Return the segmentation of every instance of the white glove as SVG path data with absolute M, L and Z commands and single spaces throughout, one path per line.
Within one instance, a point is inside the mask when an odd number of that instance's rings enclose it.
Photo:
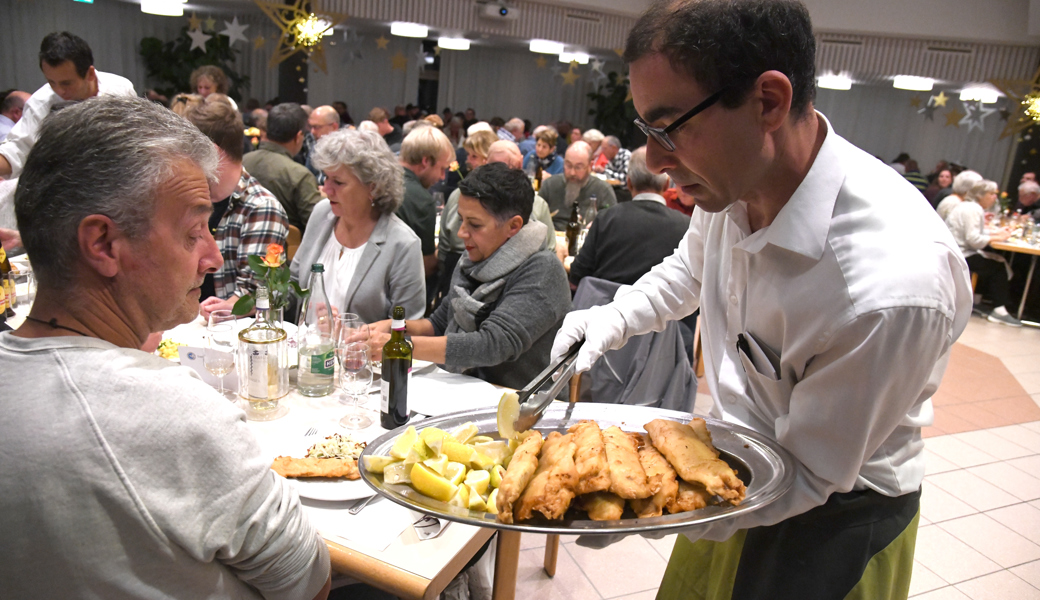
M 575 364 L 575 372 L 580 373 L 589 370 L 594 362 L 600 358 L 606 351 L 622 347 L 625 341 L 624 337 L 626 326 L 624 318 L 618 310 L 608 305 L 596 306 L 586 310 L 573 311 L 566 316 L 555 338 L 551 353 L 550 364 L 554 363 L 564 356 L 573 345 L 584 337 L 585 341 L 578 354 Z

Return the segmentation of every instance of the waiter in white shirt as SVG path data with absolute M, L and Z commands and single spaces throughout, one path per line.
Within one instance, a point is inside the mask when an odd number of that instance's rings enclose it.
M 972 296 L 967 267 L 947 229 L 902 176 L 837 135 L 825 117 L 815 111 L 815 42 L 808 12 L 798 0 L 658 0 L 631 30 L 625 54 L 639 126 L 648 136 L 647 164 L 651 171 L 667 173 L 697 203 L 689 230 L 675 253 L 632 286 L 620 290 L 611 304 L 569 314 L 555 340 L 554 359 L 585 335 L 577 363 L 579 371 L 635 334 L 663 330 L 667 321 L 684 317 L 701 307 L 706 382 L 714 402 L 711 416 L 754 429 L 784 446 L 795 458 L 795 484 L 784 496 L 760 510 L 686 531 L 676 543 L 657 599 L 785 599 L 907 598 L 925 465 L 921 428 L 933 422 L 931 397 L 939 384 L 952 346 L 970 317 Z
M 19 176 L 29 153 L 36 141 L 41 122 L 54 110 L 69 102 L 74 102 L 100 95 L 117 95 L 136 96 L 132 82 L 120 76 L 96 71 L 93 65 L 93 56 L 89 45 L 81 38 L 68 32 L 55 32 L 45 36 L 41 44 L 39 65 L 48 83 L 35 92 L 24 105 L 21 119 L 16 123 L 0 146 L 0 178 L 14 178 Z

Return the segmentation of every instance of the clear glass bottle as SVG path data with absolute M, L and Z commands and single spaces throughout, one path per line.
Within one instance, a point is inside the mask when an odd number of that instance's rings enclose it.
M 334 371 L 335 365 L 333 319 L 330 302 L 323 281 L 324 266 L 317 262 L 311 268 L 310 291 L 303 304 L 301 313 L 303 318 L 298 331 L 297 339 L 299 354 L 297 386 L 300 394 L 313 397 L 329 395 L 334 389 Z
M 236 363 L 239 376 L 239 395 L 248 401 L 249 417 L 261 421 L 265 414 L 277 415 L 278 401 L 289 392 L 288 371 L 288 343 L 286 331 L 270 320 L 268 289 L 262 285 L 256 290 L 256 317 L 254 323 L 240 332 Z

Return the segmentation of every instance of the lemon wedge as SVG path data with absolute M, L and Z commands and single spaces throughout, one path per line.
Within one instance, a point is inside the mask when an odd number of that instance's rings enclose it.
M 388 484 L 403 484 L 412 482 L 409 475 L 413 465 L 402 462 L 396 462 L 386 466 L 383 471 L 384 482 Z
M 422 463 L 416 463 L 411 467 L 410 477 L 412 485 L 416 490 L 434 499 L 446 502 L 450 500 L 456 495 L 459 488 L 443 477 L 434 472 Z
M 500 465 L 496 465 L 489 471 L 490 479 L 490 484 L 492 488 L 496 488 L 500 487 L 501 483 L 506 471 L 506 469 Z
M 481 496 L 485 496 L 487 493 L 491 478 L 489 471 L 479 470 L 472 470 L 466 475 L 465 482 L 471 489 Z
M 492 491 L 487 500 L 485 510 L 486 512 L 494 514 L 498 514 L 497 502 L 497 498 L 498 488 Z
M 519 416 L 520 410 L 517 393 L 512 392 L 507 392 L 502 395 L 497 410 L 497 425 L 499 434 L 501 438 L 507 440 L 513 438 L 516 434 L 514 428 L 514 424 Z
M 503 439 L 473 445 L 478 452 L 490 457 L 495 465 L 501 465 L 506 459 L 512 455 L 508 442 Z
M 386 466 L 399 461 L 400 459 L 388 456 L 366 455 L 362 459 L 363 466 L 368 472 L 375 473 L 383 472 Z
M 398 438 L 394 443 L 390 451 L 390 456 L 401 459 L 405 459 L 408 455 L 409 451 L 418 439 L 418 435 L 413 425 L 409 427 Z
M 468 468 L 464 464 L 457 462 L 448 462 L 446 466 L 444 476 L 453 484 L 457 485 L 463 482 L 467 475 Z
M 478 435 L 472 437 L 468 442 L 469 445 L 473 445 L 477 444 L 486 443 L 491 441 L 495 441 L 491 437 L 483 435 Z
M 442 454 L 448 457 L 450 461 L 466 464 L 470 464 L 473 460 L 477 451 L 470 446 L 445 439 L 441 449 Z
M 470 496 L 469 489 L 465 484 L 456 486 L 458 492 L 449 500 L 449 504 L 458 506 L 464 508 L 468 508 Z
M 463 484 L 460 489 L 465 488 L 469 490 L 467 508 L 475 511 L 486 512 L 487 508 L 485 501 L 477 491 L 467 484 Z
M 447 466 L 449 461 L 447 456 L 440 456 L 428 459 L 422 462 L 425 465 L 433 471 L 442 476 L 446 476 Z
M 454 431 L 451 435 L 459 444 L 465 444 L 470 441 L 471 438 L 477 434 L 478 430 L 476 425 L 471 422 L 467 422 Z

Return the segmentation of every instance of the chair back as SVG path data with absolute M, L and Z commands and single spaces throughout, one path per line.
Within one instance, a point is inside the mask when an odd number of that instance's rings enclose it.
M 288 234 L 286 240 L 286 253 L 288 262 L 292 260 L 302 241 L 302 235 L 300 230 L 295 226 L 290 224 L 288 227 Z

